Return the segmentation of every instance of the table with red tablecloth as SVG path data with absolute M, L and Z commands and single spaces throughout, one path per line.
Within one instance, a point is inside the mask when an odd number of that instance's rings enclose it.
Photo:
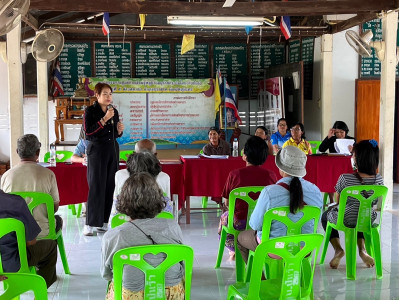
M 189 196 L 203 196 L 220 197 L 229 172 L 235 169 L 245 167 L 245 163 L 241 157 L 231 157 L 227 159 L 216 159 L 200 157 L 201 158 L 189 158 L 181 157 L 183 164 L 184 198 L 179 198 L 180 206 L 182 205 L 182 201 L 186 200 L 186 223 L 190 224 L 190 201 Z M 344 173 L 353 173 L 349 156 L 312 155 L 308 157 L 306 166 L 307 174 L 304 178 L 318 186 L 322 192 L 334 192 L 334 187 L 340 175 Z M 275 156 L 268 156 L 267 161 L 261 166 L 275 172 L 279 180 L 281 178 L 279 171 L 275 164 Z
M 67 164 L 69 163 L 57 163 L 57 167 L 48 167 L 55 173 L 60 197 L 60 205 L 78 204 L 86 201 L 88 193 L 87 172 L 87 167 L 79 163 Z M 162 171 L 166 173 L 170 176 L 170 184 L 171 194 L 178 194 L 179 198 L 184 196 L 182 193 L 183 189 L 183 180 L 182 173 L 183 165 L 180 161 L 168 162 L 162 162 L 161 160 Z M 121 165 L 120 168 L 125 168 L 125 165 Z

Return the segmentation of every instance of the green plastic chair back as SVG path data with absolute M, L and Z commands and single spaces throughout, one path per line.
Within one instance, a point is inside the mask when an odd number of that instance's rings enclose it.
M 269 210 L 264 214 L 262 229 L 262 243 L 270 239 L 270 231 L 273 222 L 279 222 L 284 224 L 287 229 L 287 236 L 298 235 L 302 234 L 302 228 L 308 221 L 313 221 L 313 233 L 317 233 L 318 222 L 320 221 L 321 209 L 315 206 L 309 206 L 305 205 L 302 209 L 298 210 L 295 214 L 303 214 L 301 218 L 296 222 L 292 221 L 288 216 L 290 212 L 289 206 L 276 207 Z M 278 278 L 282 268 L 282 260 L 270 259 L 266 259 L 266 270 L 267 278 Z M 248 259 L 246 277 L 245 282 L 249 282 L 251 276 L 254 256 L 254 251 L 250 251 Z
M 129 221 L 130 221 L 130 217 L 129 217 L 126 215 L 121 213 L 117 213 L 111 220 L 111 228 L 114 228 L 123 224 Z M 157 215 L 156 218 L 170 219 L 174 219 L 174 215 L 169 212 L 163 211 Z
M 119 156 L 121 161 L 125 161 L 125 163 L 128 159 L 129 155 L 130 155 L 136 152 L 133 150 L 122 150 L 121 152 L 120 150 Z
M 251 278 L 249 283 L 237 283 L 229 287 L 227 300 L 231 300 L 236 298 L 253 300 L 258 299 L 302 299 L 311 298 L 314 272 L 318 249 L 319 249 L 323 239 L 323 235 L 319 234 L 303 234 L 297 235 L 281 237 L 265 241 L 258 245 L 255 252 Z M 264 262 L 268 254 L 273 254 L 282 258 L 284 268 L 282 278 L 261 280 Z M 303 263 L 311 260 L 311 267 L 310 276 L 303 276 Z M 303 259 L 311 253 L 313 254 L 307 259 Z
M 63 162 L 67 161 L 67 160 L 72 158 L 73 154 L 73 152 L 64 150 L 56 150 L 56 162 Z M 44 157 L 44 162 L 48 162 L 50 157 L 50 152 L 47 152 Z M 60 158 L 59 157 L 60 155 L 64 155 Z
M 311 146 L 312 150 L 312 154 L 316 154 L 318 149 L 319 149 L 319 147 L 321 143 L 321 141 L 308 141 Z
M 345 244 L 346 266 L 346 271 L 347 279 L 356 280 L 356 258 L 357 232 L 363 232 L 365 239 L 365 244 L 368 254 L 374 258 L 375 262 L 377 279 L 383 278 L 382 269 L 381 247 L 380 238 L 380 229 L 382 221 L 382 215 L 385 201 L 388 190 L 387 186 L 377 185 L 359 185 L 347 187 L 343 190 L 340 195 L 337 224 L 327 223 L 324 245 L 320 261 L 320 265 L 324 263 L 326 253 L 331 233 L 332 228 L 345 232 Z M 360 203 L 356 228 L 345 227 L 344 223 L 344 217 L 346 205 L 348 197 L 357 199 Z M 372 210 L 372 205 L 373 201 L 382 197 L 380 208 L 379 217 L 377 219 L 378 223 L 373 224 L 371 216 Z M 371 190 L 375 192 L 369 198 L 365 198 L 361 193 L 363 191 L 369 191 Z
M 222 260 L 227 234 L 231 234 L 234 235 L 235 252 L 236 260 L 236 275 L 237 281 L 242 281 L 244 276 L 244 262 L 239 251 L 237 251 L 237 239 L 238 235 L 241 231 L 235 229 L 233 225 L 234 223 L 234 215 L 236 199 L 240 199 L 244 201 L 248 204 L 248 208 L 246 229 L 249 229 L 249 225 L 248 223 L 251 215 L 255 207 L 257 199 L 252 199 L 249 195 L 252 193 L 260 193 L 264 188 L 264 186 L 253 186 L 249 187 L 242 187 L 234 189 L 230 192 L 229 197 L 228 226 L 222 226 L 220 238 L 219 248 L 218 255 L 216 263 L 215 268 L 219 268 Z
M 62 228 L 56 233 L 56 227 L 54 213 L 54 201 L 51 195 L 45 193 L 37 192 L 13 192 L 12 194 L 18 195 L 25 199 L 29 198 L 32 200 L 28 203 L 28 207 L 31 213 L 33 213 L 34 208 L 40 205 L 45 205 L 47 209 L 49 232 L 47 236 L 39 238 L 44 239 L 56 240 L 64 268 L 65 274 L 70 274 L 70 272 L 65 250 L 62 233 Z
M 124 265 L 130 265 L 139 269 L 144 272 L 145 278 L 144 299 L 162 300 L 166 299 L 165 292 L 165 273 L 170 267 L 184 260 L 185 276 L 185 299 L 190 300 L 191 283 L 194 253 L 193 249 L 189 246 L 177 244 L 162 244 L 160 245 L 152 245 L 132 247 L 119 250 L 113 255 L 113 267 L 114 295 L 114 299 L 118 300 L 122 299 L 121 290 L 122 292 L 122 278 Z M 144 260 L 144 255 L 149 254 L 156 255 L 160 253 L 166 253 L 166 258 L 162 263 L 155 267 L 151 265 Z
M 10 233 L 15 232 L 17 240 L 19 256 L 20 260 L 20 268 L 18 272 L 29 273 L 30 269 L 28 265 L 27 256 L 26 246 L 25 229 L 24 224 L 19 220 L 12 218 L 5 218 L 0 220 L 0 238 Z M 2 262 L 1 257 L 1 252 L 0 254 L 0 273 L 3 272 Z
M 40 276 L 35 274 L 21 273 L 0 273 L 8 278 L 3 282 L 5 283 L 4 292 L 0 292 L 0 300 L 8 300 L 13 299 L 29 291 L 34 291 L 35 300 L 48 300 L 47 288 L 45 280 Z

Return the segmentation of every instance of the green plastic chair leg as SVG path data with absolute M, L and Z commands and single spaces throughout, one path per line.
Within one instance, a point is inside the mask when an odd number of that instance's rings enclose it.
M 324 264 L 324 262 L 328 246 L 332 229 L 332 227 L 328 225 L 327 226 L 325 236 L 323 248 L 321 255 L 320 261 L 319 264 Z
M 65 274 L 71 274 L 70 271 L 69 267 L 65 250 L 62 234 L 60 234 L 57 238 L 57 243 L 59 251 L 63 266 Z
M 208 197 L 207 196 L 203 196 L 202 199 L 202 208 L 205 208 L 203 209 L 207 208 L 208 201 Z
M 370 256 L 374 258 L 374 253 L 373 249 L 374 247 L 372 238 L 370 234 L 368 233 L 364 233 L 365 243 L 365 247 L 367 252 Z
M 327 207 L 329 200 L 329 194 L 325 192 L 324 195 L 323 199 L 324 207 Z
M 69 207 L 67 208 L 71 209 L 73 215 L 76 215 L 76 211 L 75 206 L 76 205 L 72 204 L 67 206 Z
M 377 229 L 372 229 L 372 238 L 373 248 L 375 263 L 376 271 L 376 275 L 377 279 L 381 279 L 383 278 L 382 267 L 381 246 L 380 241 L 380 235 Z
M 246 272 L 245 278 L 245 282 L 248 283 L 250 282 L 251 277 L 251 273 L 253 264 L 254 252 L 252 251 L 250 251 L 248 257 Z
M 345 233 L 345 241 L 346 269 L 347 279 L 352 280 L 356 280 L 356 258 L 357 252 L 356 254 L 357 240 L 357 234 L 356 230 L 347 230 Z
M 227 233 L 222 227 L 221 233 L 219 247 L 217 259 L 215 267 L 215 269 L 219 268 L 220 266 L 224 251 L 226 239 L 227 237 Z
M 78 208 L 76 216 L 78 217 L 76 218 L 79 218 L 81 214 L 82 210 L 82 203 L 80 203 L 79 205 L 78 203 Z
M 245 263 L 239 250 L 237 246 L 237 236 L 234 237 L 235 250 L 235 254 L 236 272 L 236 282 L 244 282 L 245 276 Z

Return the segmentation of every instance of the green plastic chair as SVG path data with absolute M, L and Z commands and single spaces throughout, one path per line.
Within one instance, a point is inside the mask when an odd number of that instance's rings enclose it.
M 15 232 L 17 240 L 18 249 L 20 261 L 20 268 L 18 272 L 27 273 L 31 272 L 35 273 L 35 267 L 29 267 L 27 257 L 25 230 L 24 224 L 20 220 L 12 218 L 7 218 L 1 219 L 0 217 L 0 238 L 10 233 Z M 1 256 L 0 252 L 0 273 L 3 272 Z
M 281 237 L 265 241 L 258 245 L 255 252 L 251 278 L 249 283 L 240 282 L 229 286 L 227 300 L 237 299 L 235 298 L 252 300 L 259 299 L 312 299 L 313 279 L 317 254 L 323 239 L 323 235 L 319 234 L 303 234 L 297 235 Z M 284 268 L 282 278 L 261 280 L 262 273 L 265 260 L 268 254 L 272 254 L 277 255 L 282 258 Z M 302 263 L 311 260 L 310 265 L 311 269 L 309 276 L 304 276 Z M 311 253 L 310 259 L 303 259 Z
M 290 212 L 289 206 L 276 207 L 269 210 L 264 214 L 262 229 L 262 243 L 270 239 L 270 231 L 273 221 L 283 223 L 287 229 L 287 236 L 298 235 L 302 234 L 302 227 L 308 222 L 313 220 L 313 233 L 317 233 L 318 222 L 320 221 L 321 209 L 315 206 L 308 206 L 306 205 L 296 213 L 303 213 L 303 216 L 296 222 L 292 221 L 288 216 Z M 283 268 L 282 260 L 272 259 L 266 259 L 266 276 L 268 279 L 273 278 L 281 278 L 281 272 Z M 245 282 L 249 282 L 251 276 L 255 251 L 249 251 L 249 252 Z
M 380 231 L 383 209 L 388 189 L 387 187 L 379 185 L 359 185 L 345 188 L 341 193 L 339 203 L 337 225 L 329 222 L 327 224 L 323 250 L 319 264 L 323 264 L 325 259 L 326 253 L 330 238 L 332 228 L 345 232 L 345 244 L 346 266 L 346 271 L 347 279 L 356 280 L 356 258 L 357 236 L 357 232 L 363 232 L 365 240 L 366 249 L 369 255 L 373 257 L 375 261 L 376 275 L 377 279 L 382 279 L 383 276 L 382 271 L 381 246 L 380 239 Z M 346 227 L 344 224 L 344 217 L 346 205 L 348 197 L 357 199 L 360 203 L 357 224 L 355 228 Z M 372 202 L 381 197 L 382 197 L 380 214 L 376 221 L 378 220 L 378 224 L 372 224 L 371 216 L 372 206 Z M 361 193 L 363 191 L 370 191 L 370 189 L 374 191 L 373 195 L 366 199 Z
M 121 152 L 120 150 L 119 156 L 121 161 L 125 161 L 125 163 L 128 159 L 129 155 L 130 155 L 136 152 L 133 150 L 122 150 Z
M 46 236 L 39 239 L 45 239 L 56 240 L 58 247 L 64 270 L 65 274 L 71 274 L 69 267 L 65 250 L 63 238 L 62 233 L 62 227 L 57 233 L 55 230 L 54 201 L 51 195 L 45 193 L 37 192 L 13 192 L 12 194 L 18 195 L 25 199 L 30 197 L 32 200 L 28 205 L 30 211 L 33 213 L 34 208 L 42 204 L 46 205 L 47 211 L 49 230 L 49 234 Z
M 48 300 L 47 288 L 45 280 L 40 276 L 35 274 L 21 273 L 0 273 L 8 278 L 4 282 L 5 284 L 3 293 L 0 292 L 0 300 L 9 300 L 14 298 L 19 299 L 19 295 L 21 295 L 29 291 L 33 291 L 36 300 Z
M 121 213 L 117 213 L 111 220 L 111 228 L 114 228 L 123 224 L 129 221 L 130 221 L 130 217 L 129 217 L 126 215 Z M 157 215 L 156 218 L 170 219 L 174 219 L 174 215 L 169 212 L 162 211 L 162 212 Z
M 316 154 L 318 149 L 319 149 L 319 147 L 322 142 L 320 141 L 308 141 L 311 146 L 312 150 L 312 154 Z
M 56 150 L 56 162 L 63 162 L 67 161 L 67 160 L 72 158 L 73 154 L 73 152 L 64 150 Z M 48 162 L 50 157 L 50 152 L 47 152 L 44 157 L 44 162 Z M 60 155 L 64 155 L 63 156 L 62 158 L 57 157 Z
M 139 269 L 145 273 L 144 299 L 162 300 L 166 299 L 165 292 L 165 273 L 167 269 L 184 260 L 185 278 L 185 299 L 190 300 L 192 270 L 193 266 L 194 252 L 192 248 L 188 246 L 179 244 L 162 244 L 160 245 L 152 245 L 132 247 L 119 250 L 113 255 L 113 263 L 114 299 L 117 300 L 122 300 L 122 278 L 124 265 L 130 265 Z M 155 267 L 151 265 L 144 260 L 144 255 L 149 254 L 156 255 L 160 253 L 166 253 L 166 258 L 162 263 Z
M 248 223 L 251 215 L 254 209 L 256 204 L 256 200 L 254 200 L 248 195 L 251 193 L 256 193 L 261 192 L 264 188 L 264 186 L 253 186 L 249 187 L 242 187 L 234 189 L 230 192 L 229 197 L 228 226 L 222 226 L 218 254 L 216 263 L 215 268 L 219 268 L 222 260 L 227 234 L 231 234 L 234 235 L 235 252 L 236 260 L 236 275 L 237 281 L 242 281 L 244 276 L 244 263 L 240 253 L 237 249 L 237 239 L 238 235 L 241 231 L 235 229 L 233 225 L 234 223 L 234 213 L 235 209 L 236 199 L 240 199 L 244 201 L 248 204 L 248 208 L 246 229 L 249 229 L 249 225 Z

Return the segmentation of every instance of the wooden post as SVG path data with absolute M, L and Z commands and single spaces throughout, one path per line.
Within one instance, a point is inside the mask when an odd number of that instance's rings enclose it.
M 322 77 L 321 82 L 322 82 L 321 93 L 321 112 L 322 116 L 321 121 L 321 135 L 322 137 L 326 135 L 331 127 L 332 119 L 331 115 L 332 100 L 332 74 L 333 64 L 332 66 L 333 36 L 330 34 L 326 34 L 321 37 L 321 73 Z
M 38 107 L 38 138 L 41 143 L 41 149 L 40 154 L 39 161 L 43 161 L 45 153 L 49 151 L 49 125 L 48 102 L 48 89 L 47 62 L 41 62 L 37 61 L 37 85 Z

